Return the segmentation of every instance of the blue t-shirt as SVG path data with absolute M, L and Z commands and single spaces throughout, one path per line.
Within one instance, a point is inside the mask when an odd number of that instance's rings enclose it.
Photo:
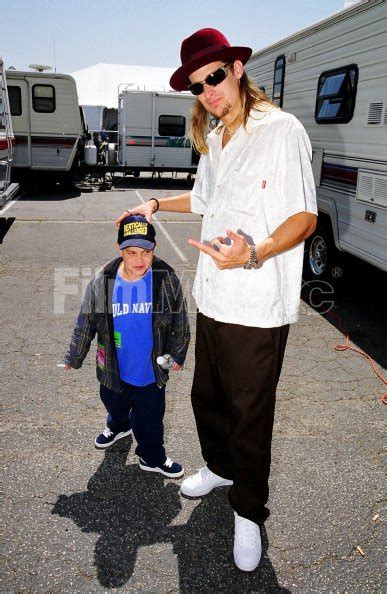
M 115 281 L 112 300 L 114 335 L 121 380 L 136 386 L 144 386 L 156 381 L 152 361 L 153 338 L 152 323 L 152 269 L 150 268 L 144 276 L 137 281 L 126 281 L 118 271 Z

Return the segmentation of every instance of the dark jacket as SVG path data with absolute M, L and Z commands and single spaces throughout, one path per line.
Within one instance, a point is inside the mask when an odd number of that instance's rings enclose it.
M 112 310 L 112 297 L 116 275 L 123 258 L 118 258 L 104 266 L 88 284 L 78 318 L 64 362 L 76 369 L 80 368 L 90 348 L 91 342 L 97 333 L 97 378 L 105 386 L 120 393 L 122 389 L 115 344 Z M 181 284 L 173 269 L 165 262 L 155 257 L 152 266 L 153 288 L 153 311 L 152 315 L 153 343 L 152 359 L 156 380 L 160 387 L 164 387 L 168 379 L 168 371 L 160 367 L 156 361 L 158 356 L 167 353 L 180 365 L 184 363 L 190 338 L 189 324 L 186 303 L 182 293 Z

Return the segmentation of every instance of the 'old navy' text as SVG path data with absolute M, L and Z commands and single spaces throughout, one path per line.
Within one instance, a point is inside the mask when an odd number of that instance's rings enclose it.
M 126 315 L 130 313 L 149 313 L 151 310 L 152 302 L 133 303 L 130 308 L 130 304 L 126 303 L 120 304 L 121 303 L 112 304 L 113 312 L 113 317 L 121 316 L 122 315 Z

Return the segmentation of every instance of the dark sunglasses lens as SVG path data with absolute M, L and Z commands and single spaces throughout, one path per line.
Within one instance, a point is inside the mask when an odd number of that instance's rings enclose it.
M 197 82 L 199 83 L 194 83 L 188 87 L 191 93 L 196 96 L 200 95 L 204 90 L 203 85 L 201 82 Z
M 220 67 L 219 69 L 212 73 L 207 76 L 205 80 L 205 83 L 211 86 L 215 86 L 219 84 L 224 81 L 227 76 L 227 72 L 224 67 Z M 188 87 L 191 93 L 196 96 L 200 95 L 204 90 L 203 83 L 199 82 L 192 84 Z
M 205 80 L 206 83 L 212 86 L 215 86 L 219 84 L 224 81 L 227 75 L 227 72 L 222 68 L 220 68 L 208 76 Z

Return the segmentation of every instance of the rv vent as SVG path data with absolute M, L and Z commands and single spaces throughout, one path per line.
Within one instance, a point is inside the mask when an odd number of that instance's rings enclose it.
M 372 177 L 364 174 L 360 175 L 359 184 L 358 197 L 361 199 L 365 199 L 372 200 Z
M 367 125 L 381 125 L 382 121 L 383 103 L 384 102 L 372 102 L 371 104 L 370 102 L 368 117 L 367 121 Z
M 293 53 L 286 55 L 286 61 L 288 64 L 292 64 L 292 63 L 296 62 L 297 59 L 297 55 L 295 51 L 294 53 Z
M 365 202 L 387 207 L 387 174 L 379 173 L 363 170 L 359 170 L 358 174 L 357 195 L 357 199 Z
M 384 179 L 380 179 L 376 178 L 374 184 L 374 190 L 375 202 L 379 204 L 383 204 L 387 206 L 387 177 Z

